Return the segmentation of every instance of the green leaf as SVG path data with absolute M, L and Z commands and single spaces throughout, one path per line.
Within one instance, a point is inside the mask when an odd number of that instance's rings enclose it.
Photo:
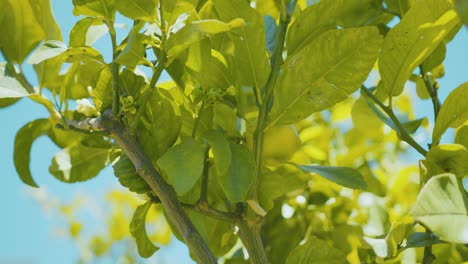
M 62 36 L 60 28 L 54 18 L 50 4 L 51 0 L 29 0 L 32 7 L 37 20 L 41 26 L 45 33 L 45 40 L 57 40 L 62 41 Z
M 328 243 L 313 236 L 303 245 L 300 245 L 293 249 L 286 261 L 286 264 L 341 264 L 346 262 L 345 254 L 339 250 L 329 245 Z
M 373 27 L 363 27 L 329 31 L 323 34 L 286 60 L 282 68 L 282 73 L 279 77 L 274 92 L 274 101 L 270 116 L 270 126 L 276 123 L 283 124 L 289 124 L 300 120 L 315 112 L 328 108 L 341 101 L 345 100 L 350 94 L 358 89 L 365 80 L 373 66 L 379 50 L 381 39 L 377 29 Z
M 298 168 L 307 173 L 315 173 L 325 178 L 342 186 L 354 189 L 360 189 L 365 190 L 367 189 L 367 185 L 362 176 L 358 171 L 352 168 L 347 167 L 333 166 L 315 166 L 297 165 Z
M 20 178 L 24 183 L 29 185 L 33 187 L 38 187 L 37 183 L 33 180 L 29 166 L 30 162 L 30 154 L 32 143 L 39 137 L 48 134 L 50 129 L 50 122 L 46 119 L 39 119 L 28 123 L 20 129 L 17 133 L 15 138 L 14 153 L 14 161 L 16 170 Z
M 443 240 L 455 243 L 460 243 L 464 244 L 468 243 L 468 197 L 461 184 L 453 174 L 442 174 L 431 178 L 423 187 L 420 192 L 414 207 L 411 213 L 415 220 L 420 222 Z
M 119 0 L 115 2 L 117 10 L 123 15 L 134 20 L 142 20 L 150 22 L 155 22 L 157 17 L 156 10 L 158 6 L 159 2 L 158 0 Z
M 114 175 L 118 178 L 121 185 L 127 188 L 131 191 L 141 194 L 151 191 L 151 189 L 143 179 L 138 175 L 134 166 L 130 159 L 126 155 L 122 154 L 117 162 L 113 165 Z
M 29 64 L 37 64 L 46 60 L 60 55 L 67 51 L 67 46 L 63 43 L 61 41 L 53 40 L 48 40 L 40 47 L 32 53 L 27 62 Z
M 73 14 L 76 16 L 82 15 L 84 16 L 97 17 L 104 16 L 107 20 L 112 21 L 114 20 L 115 12 L 116 12 L 115 5 L 115 0 L 73 0 L 74 9 L 73 10 Z M 118 2 L 122 0 L 116 1 Z
M 232 224 L 210 217 L 201 214 L 193 211 L 189 211 L 188 215 L 198 231 L 204 240 L 205 240 L 213 254 L 218 257 L 220 257 L 227 253 L 236 243 L 237 237 L 234 233 L 234 227 Z
M 466 25 L 468 25 L 468 2 L 465 0 L 454 0 L 455 8 L 462 22 Z
M 145 35 L 138 33 L 143 27 L 146 24 L 142 22 L 133 27 L 129 34 L 127 43 L 124 49 L 120 53 L 115 60 L 115 62 L 130 68 L 135 68 L 137 64 L 141 61 L 145 60 L 145 47 L 143 41 L 146 37 Z
M 263 19 L 259 13 L 251 7 L 247 1 L 239 0 L 212 0 L 220 19 L 226 22 L 240 18 L 245 21 L 245 26 L 232 30 L 230 35 L 235 47 L 234 51 L 232 55 L 233 63 L 232 67 L 235 69 L 236 79 L 239 84 L 252 87 L 260 94 L 260 90 L 266 82 L 270 71 L 270 67 L 266 49 Z
M 0 98 L 17 98 L 27 96 L 29 95 L 29 93 L 16 78 L 16 72 L 13 65 L 6 62 L 0 62 Z
M 248 148 L 244 145 L 232 143 L 230 144 L 231 150 L 231 164 L 228 172 L 224 174 L 218 176 L 220 177 L 219 181 L 228 199 L 232 202 L 240 202 L 245 201 L 249 190 L 253 182 L 256 173 L 255 171 L 256 167 L 254 159 L 252 154 Z
M 100 148 L 87 146 L 81 142 L 77 142 L 77 143 L 63 149 L 55 155 L 49 168 L 49 172 L 57 179 L 64 182 L 71 183 L 85 181 L 95 177 L 108 163 L 109 150 L 109 146 Z
M 0 108 L 5 108 L 9 106 L 13 105 L 21 99 L 21 98 L 16 97 L 18 98 L 0 98 Z
M 422 232 L 413 232 L 407 239 L 406 248 L 419 247 L 423 247 L 430 246 L 436 244 L 443 243 L 437 236 L 432 233 Z
M 458 144 L 463 145 L 467 150 L 468 148 L 468 123 L 464 123 L 466 124 L 464 125 L 457 131 L 455 139 L 455 143 Z
M 461 85 L 455 89 L 450 93 L 440 109 L 434 128 L 432 136 L 432 142 L 438 142 L 446 130 L 450 127 L 457 127 L 462 125 L 468 118 L 468 105 L 466 102 L 466 98 L 468 98 L 468 82 Z
M 112 90 L 112 75 L 109 66 L 105 66 L 100 72 L 96 82 L 93 86 L 94 88 L 92 93 L 93 97 L 93 101 L 98 111 L 102 112 L 107 109 L 111 109 L 113 97 Z
M 439 166 L 443 171 L 452 173 L 461 178 L 468 176 L 468 150 L 464 146 L 455 144 L 445 144 L 432 147 L 426 155 L 427 161 L 432 162 Z
M 185 140 L 180 144 L 174 146 L 167 151 L 162 157 L 158 159 L 157 164 L 162 171 L 167 175 L 168 181 L 174 188 L 179 195 L 182 195 L 190 190 L 195 184 L 202 174 L 204 165 L 205 151 L 204 146 L 190 138 Z
M 303 189 L 307 185 L 305 180 L 301 178 L 302 172 L 293 167 L 285 167 L 283 166 L 274 171 L 264 170 L 259 178 L 259 185 L 258 198 L 262 208 L 268 211 L 272 209 L 274 205 L 274 201 L 278 198 L 291 192 Z
M 407 132 L 411 134 L 415 133 L 420 126 L 425 122 L 427 122 L 427 118 L 420 118 L 418 119 L 405 122 L 402 123 L 403 126 Z
M 414 0 L 385 0 L 384 2 L 387 4 L 388 8 L 388 9 L 401 15 L 402 16 L 409 10 Z
M 3 0 L 4 6 L 1 12 L 3 13 L 3 21 L 0 21 L 0 28 L 2 28 L 2 37 L 0 39 L 0 48 L 6 59 L 16 63 L 21 64 L 27 56 L 45 37 L 45 33 L 38 21 L 35 15 L 34 10 L 28 0 Z
M 231 164 L 232 155 L 231 154 L 231 148 L 229 142 L 226 138 L 223 133 L 218 131 L 210 130 L 203 134 L 203 138 L 206 139 L 212 150 L 214 158 L 214 162 L 216 170 L 218 175 L 223 175 L 227 173 Z
M 142 205 L 138 206 L 133 216 L 132 220 L 130 224 L 130 231 L 136 242 L 139 254 L 141 257 L 148 258 L 154 254 L 159 248 L 152 243 L 149 238 L 146 231 L 146 217 L 148 212 L 151 207 L 152 203 L 151 201 L 148 201 Z
M 231 31 L 233 29 L 239 27 L 244 26 L 244 22 L 241 18 L 237 18 L 227 23 L 214 19 L 200 20 L 191 22 L 190 24 L 185 26 L 174 34 L 169 37 L 167 41 L 165 46 L 168 58 L 167 64 L 171 64 L 172 60 L 194 43 L 198 42 L 203 39 L 205 39 L 217 34 Z
M 104 23 L 103 18 L 96 18 L 86 17 L 77 22 L 73 27 L 70 33 L 70 40 L 69 45 L 73 47 L 74 46 L 91 46 L 101 37 L 108 32 L 108 27 Z
M 445 36 L 458 24 L 458 19 L 452 5 L 449 0 L 428 0 L 426 1 L 419 1 L 405 14 L 400 23 L 390 30 L 386 37 L 382 46 L 382 51 L 379 58 L 379 68 L 383 84 L 382 88 L 385 95 L 390 96 L 400 94 L 403 90 L 405 83 L 417 65 L 421 64 L 438 46 L 440 42 L 444 40 Z

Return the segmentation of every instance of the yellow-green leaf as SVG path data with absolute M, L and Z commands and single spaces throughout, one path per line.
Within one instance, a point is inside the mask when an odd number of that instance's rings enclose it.
M 438 142 L 446 130 L 450 127 L 457 127 L 462 125 L 468 118 L 468 105 L 467 101 L 468 95 L 468 81 L 455 89 L 450 93 L 440 109 L 437 120 L 435 124 L 432 136 L 432 142 Z
M 445 172 L 449 172 L 455 174 L 457 177 L 462 178 L 468 176 L 468 151 L 463 145 L 453 144 L 444 144 L 433 147 L 429 151 L 426 157 L 427 161 L 435 163 L 441 169 Z
M 123 15 L 129 18 L 136 20 L 144 20 L 150 22 L 155 22 L 156 16 L 156 8 L 158 7 L 159 1 L 157 0 L 118 0 L 114 2 L 118 11 Z
M 404 85 L 415 68 L 420 64 L 437 48 L 439 44 L 444 38 L 459 22 L 455 11 L 449 0 L 429 0 L 425 1 L 418 1 L 412 7 L 403 17 L 399 24 L 392 28 L 385 38 L 379 58 L 379 68 L 383 84 L 382 88 L 384 94 L 388 96 L 397 95 L 403 91 Z
M 102 16 L 110 21 L 114 21 L 115 11 L 116 13 L 115 5 L 115 1 L 113 0 L 73 0 L 74 9 L 73 10 L 73 14 L 76 16 L 81 15 L 93 17 L 98 17 Z M 116 1 L 118 2 L 122 0 Z
M 327 242 L 312 236 L 305 244 L 297 246 L 289 255 L 286 261 L 286 264 L 341 264 L 346 262 L 345 254 L 339 250 L 329 245 Z
M 358 189 L 367 190 L 367 184 L 361 174 L 356 170 L 352 168 L 347 167 L 335 166 L 315 166 L 297 165 L 298 168 L 307 173 L 315 173 L 321 176 L 342 186 L 354 189 Z
M 138 206 L 134 213 L 132 220 L 130 224 L 130 231 L 136 242 L 139 254 L 141 257 L 148 258 L 154 254 L 159 248 L 152 243 L 149 239 L 146 229 L 146 217 L 148 212 L 151 207 L 152 203 L 151 201 L 148 201 L 142 205 Z
M 29 93 L 16 78 L 16 72 L 13 65 L 6 62 L 0 62 L 0 98 L 17 98 L 27 96 L 29 95 Z

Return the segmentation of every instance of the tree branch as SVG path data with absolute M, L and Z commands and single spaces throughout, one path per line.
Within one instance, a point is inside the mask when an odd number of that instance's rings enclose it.
M 393 111 L 390 107 L 386 106 L 366 88 L 361 86 L 361 90 L 365 96 L 369 98 L 373 101 L 388 115 L 395 125 L 397 127 L 398 131 L 397 131 L 401 139 L 407 143 L 420 153 L 421 155 L 426 156 L 427 152 L 424 148 L 417 143 L 408 133 L 396 116 Z
M 264 220 L 256 221 L 248 221 L 244 219 L 240 219 L 237 223 L 239 230 L 238 235 L 249 254 L 249 258 L 252 264 L 265 264 L 269 263 L 264 247 L 261 237 L 261 228 Z

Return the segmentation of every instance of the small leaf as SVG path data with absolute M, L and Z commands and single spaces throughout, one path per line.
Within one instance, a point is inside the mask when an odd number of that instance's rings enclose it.
M 307 173 L 315 173 L 321 176 L 342 186 L 354 189 L 360 189 L 365 190 L 367 189 L 367 185 L 362 176 L 358 171 L 352 168 L 347 167 L 335 166 L 315 166 L 297 165 L 298 168 Z
M 167 50 L 168 64 L 177 56 L 194 43 L 217 34 L 230 31 L 233 29 L 244 25 L 244 21 L 240 18 L 236 18 L 228 23 L 213 19 L 201 20 L 195 21 L 185 26 L 174 34 L 169 37 L 165 46 Z
M 417 1 L 403 17 L 399 24 L 390 30 L 385 38 L 379 58 L 379 69 L 383 84 L 382 88 L 384 95 L 391 96 L 399 95 L 403 90 L 405 83 L 417 65 L 420 65 L 438 46 L 445 37 L 458 23 L 458 19 L 452 5 L 449 0 L 429 0 L 425 1 Z
M 432 138 L 432 142 L 438 142 L 446 130 L 450 127 L 457 127 L 462 125 L 468 118 L 468 105 L 466 102 L 466 98 L 468 98 L 468 82 L 461 85 L 455 89 L 450 93 L 440 109 L 434 128 Z
M 167 175 L 169 183 L 173 185 L 176 192 L 180 195 L 182 195 L 190 190 L 195 184 L 202 174 L 204 165 L 204 147 L 193 139 L 189 138 L 181 143 L 170 148 L 162 157 L 158 159 L 157 163 L 161 170 Z
M 322 34 L 286 60 L 282 68 L 282 73 L 279 77 L 274 92 L 274 100 L 270 116 L 270 126 L 274 124 L 290 124 L 305 118 L 311 114 L 328 108 L 345 99 L 362 85 L 373 66 L 377 57 L 380 46 L 382 40 L 376 27 L 362 27 L 339 30 L 332 30 Z
M 345 254 L 339 250 L 329 245 L 328 243 L 313 236 L 303 245 L 300 245 L 293 249 L 286 260 L 286 264 L 341 264 L 346 262 Z
M 139 33 L 139 29 L 140 31 L 146 23 L 140 22 L 132 28 L 129 34 L 127 43 L 124 49 L 120 53 L 115 60 L 115 62 L 133 69 L 137 65 L 141 63 L 145 63 L 146 58 L 145 57 L 145 47 L 142 41 L 147 37 L 143 34 Z
M 39 137 L 48 133 L 50 129 L 50 124 L 49 120 L 45 119 L 37 119 L 27 124 L 20 129 L 17 133 L 15 138 L 14 155 L 14 161 L 16 170 L 20 178 L 24 183 L 29 185 L 33 187 L 38 187 L 38 186 L 31 176 L 31 172 L 29 167 L 30 163 L 30 154 L 32 143 Z
M 126 155 L 122 154 L 117 162 L 113 166 L 114 171 L 114 175 L 118 178 L 120 183 L 131 191 L 141 194 L 151 191 L 151 188 L 147 184 L 137 173 L 135 168 L 133 164 L 130 160 Z
M 98 175 L 98 173 L 108 164 L 109 146 L 105 148 L 91 147 L 84 145 L 83 142 L 78 142 L 70 146 L 63 149 L 55 155 L 49 168 L 49 172 L 56 178 L 61 181 L 69 183 L 79 182 L 88 180 Z
M 406 248 L 419 247 L 423 247 L 430 246 L 436 244 L 443 243 L 435 234 L 424 232 L 413 232 L 407 239 Z
M 468 176 L 468 150 L 464 146 L 456 144 L 442 144 L 434 147 L 430 149 L 426 156 L 427 161 L 434 163 L 445 172 L 449 172 L 455 174 L 457 177 L 462 178 Z
M 73 27 L 70 33 L 70 46 L 91 46 L 101 37 L 108 32 L 108 27 L 104 23 L 104 21 L 100 18 L 96 18 L 86 17 L 77 22 Z
M 244 145 L 232 143 L 230 144 L 231 150 L 231 164 L 228 172 L 222 175 L 217 175 L 220 177 L 219 181 L 228 199 L 232 202 L 240 202 L 245 200 L 248 192 L 253 182 L 256 173 L 255 171 L 256 167 L 254 159 L 252 154 L 248 148 Z
M 27 62 L 27 63 L 32 64 L 37 64 L 43 61 L 57 56 L 64 53 L 66 50 L 67 52 L 67 46 L 63 43 L 59 41 L 53 40 L 48 40 L 50 41 L 46 41 L 43 45 L 33 52 L 33 53 L 29 58 Z
M 14 68 L 13 64 L 5 62 L 0 62 L 0 98 L 17 98 L 27 96 L 29 95 L 29 93 L 16 78 L 16 72 Z
M 146 203 L 137 207 L 133 216 L 132 220 L 130 224 L 130 231 L 136 242 L 139 254 L 141 257 L 148 258 L 154 254 L 159 248 L 157 247 L 149 240 L 146 229 L 146 217 L 149 210 L 152 204 L 151 200 L 146 202 Z
M 231 163 L 231 150 L 229 142 L 226 138 L 223 133 L 214 130 L 210 130 L 205 133 L 203 137 L 207 140 L 208 144 L 210 145 L 213 152 L 215 166 L 217 171 L 217 174 L 220 175 L 227 173 Z
M 73 0 L 74 9 L 73 10 L 73 14 L 76 16 L 81 15 L 93 17 L 97 17 L 101 16 L 105 17 L 108 21 L 114 21 L 115 11 L 116 13 L 115 4 L 115 0 L 108 0 L 104 1 L 100 0 Z M 116 1 L 118 2 L 122 0 Z
M 117 10 L 123 15 L 134 20 L 142 20 L 150 22 L 155 22 L 156 16 L 156 9 L 159 3 L 159 0 L 117 0 L 115 3 Z
M 416 221 L 420 222 L 443 240 L 455 243 L 460 243 L 464 244 L 468 243 L 468 199 L 467 195 L 458 179 L 452 174 L 442 174 L 433 177 L 424 185 L 419 194 L 411 214 Z

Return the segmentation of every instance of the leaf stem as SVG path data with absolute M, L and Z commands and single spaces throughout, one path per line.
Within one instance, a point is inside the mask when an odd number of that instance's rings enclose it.
M 117 48 L 116 34 L 114 25 L 114 21 L 110 21 L 106 23 L 108 27 L 110 36 L 111 38 L 113 53 L 113 60 L 111 64 L 112 82 L 113 93 L 112 112 L 114 116 L 117 116 L 119 112 L 120 104 L 119 96 L 120 98 L 119 87 L 119 65 L 115 61 L 118 55 Z
M 276 37 L 276 45 L 271 62 L 271 71 L 266 83 L 262 90 L 263 104 L 260 106 L 256 129 L 254 133 L 255 141 L 253 152 L 257 167 L 257 171 L 249 195 L 250 199 L 257 200 L 258 179 L 261 172 L 263 160 L 264 129 L 267 121 L 268 115 L 273 99 L 273 91 L 280 72 L 280 68 L 283 62 L 282 54 L 288 26 L 291 17 L 290 13 L 283 9 Z
M 411 146 L 422 155 L 426 156 L 427 152 L 424 148 L 415 141 L 408 133 L 396 116 L 393 111 L 390 107 L 385 105 L 366 88 L 363 86 L 361 89 L 362 93 L 373 101 L 388 115 L 395 125 L 397 127 L 400 138 Z

